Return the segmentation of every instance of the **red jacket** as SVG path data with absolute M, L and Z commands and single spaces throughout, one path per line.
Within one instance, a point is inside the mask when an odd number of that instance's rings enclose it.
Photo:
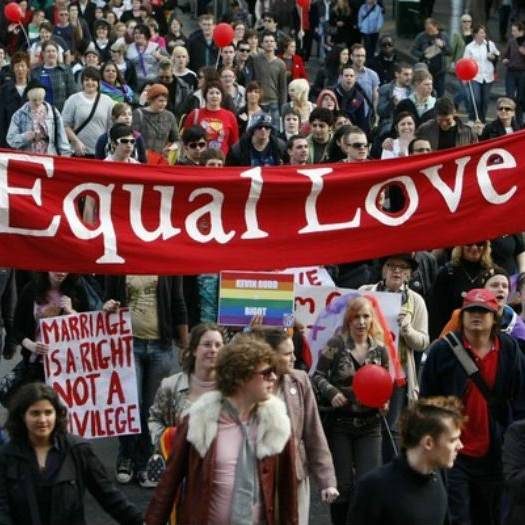
M 303 59 L 300 55 L 296 53 L 296 54 L 292 55 L 291 75 L 291 79 L 293 80 L 301 78 L 309 79 L 308 78 L 306 70 Z M 281 54 L 280 58 L 284 60 Z
M 217 392 L 211 392 L 202 396 L 191 408 L 189 414 L 177 430 L 172 454 L 169 460 L 164 474 L 154 493 L 147 510 L 145 520 L 145 525 L 165 525 L 175 503 L 176 507 L 177 523 L 183 525 L 207 525 L 209 521 L 209 501 L 206 496 L 211 494 L 216 455 L 217 435 L 210 435 L 213 421 L 217 421 L 222 407 L 222 396 Z M 257 447 L 259 481 L 261 490 L 261 504 L 264 511 L 264 520 L 266 525 L 298 525 L 297 489 L 294 442 L 290 437 L 290 425 L 284 403 L 273 396 L 270 401 L 260 404 L 258 408 L 259 424 L 264 426 L 258 434 L 262 437 Z M 193 441 L 188 441 L 188 434 Z

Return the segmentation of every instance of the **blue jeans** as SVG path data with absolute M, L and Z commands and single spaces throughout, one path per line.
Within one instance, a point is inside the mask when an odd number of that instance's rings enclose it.
M 149 414 L 149 410 L 162 380 L 171 374 L 175 363 L 175 357 L 172 345 L 163 345 L 157 340 L 146 340 L 133 337 L 133 344 L 136 375 L 137 379 L 138 399 L 140 408 L 141 430 L 141 435 L 129 435 L 119 437 L 119 458 L 133 459 L 136 471 L 143 470 L 152 452 L 152 446 L 147 423 Z
M 486 116 L 489 100 L 492 83 L 486 83 L 488 82 L 480 83 L 472 80 L 471 84 L 478 112 L 479 118 L 481 122 L 485 122 Z M 469 116 L 470 120 L 475 120 L 475 115 L 474 108 L 470 102 Z

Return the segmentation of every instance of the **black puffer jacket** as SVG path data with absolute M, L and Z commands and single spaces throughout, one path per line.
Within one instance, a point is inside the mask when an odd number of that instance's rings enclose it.
M 143 523 L 142 515 L 112 483 L 105 468 L 94 453 L 90 444 L 74 436 L 66 435 L 58 439 L 60 449 L 63 453 L 63 461 L 57 473 L 51 480 L 51 500 L 49 504 L 50 516 L 40 516 L 40 521 L 34 521 L 40 513 L 37 502 L 36 489 L 33 483 L 34 476 L 33 470 L 34 454 L 28 443 L 9 443 L 0 448 L 0 525 L 34 525 L 41 522 L 56 525 L 86 525 L 84 514 L 84 493 L 86 488 L 104 509 L 109 514 L 120 524 L 131 525 L 139 525 Z

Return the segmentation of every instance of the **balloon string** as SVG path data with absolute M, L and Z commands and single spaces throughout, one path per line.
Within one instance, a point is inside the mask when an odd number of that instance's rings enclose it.
M 31 44 L 27 33 L 22 23 L 20 21 L 18 24 L 20 27 L 25 37 L 28 48 L 28 52 L 30 50 Z
M 475 118 L 477 122 L 479 119 L 478 111 L 476 103 L 474 96 L 472 85 L 472 81 L 468 81 L 469 90 L 475 114 Z

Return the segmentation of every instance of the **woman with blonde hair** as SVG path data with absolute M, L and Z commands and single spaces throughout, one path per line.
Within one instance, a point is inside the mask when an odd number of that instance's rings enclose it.
M 309 129 L 309 118 L 312 111 L 316 105 L 309 101 L 310 84 L 306 79 L 300 78 L 291 81 L 288 86 L 288 93 L 291 101 L 282 106 L 281 114 L 283 114 L 289 109 L 293 109 L 299 112 L 301 116 L 301 121 L 303 125 L 301 129 L 301 133 L 308 133 Z
M 333 525 L 345 525 L 352 489 L 357 481 L 365 474 L 381 464 L 381 426 L 379 410 L 367 408 L 358 402 L 353 391 L 352 383 L 357 370 L 366 364 L 375 364 L 388 369 L 389 363 L 387 350 L 384 346 L 384 334 L 371 301 L 365 297 L 356 297 L 349 301 L 344 315 L 342 329 L 329 340 L 319 356 L 316 370 L 312 378 L 320 399 L 333 408 L 330 423 L 325 425 L 329 445 L 334 461 L 338 488 L 340 495 L 331 506 L 331 516 Z
M 494 263 L 492 258 L 490 241 L 483 240 L 476 242 L 454 247 L 452 251 L 450 261 L 443 266 L 438 273 L 431 292 L 430 309 L 430 335 L 431 341 L 439 336 L 441 331 L 450 318 L 453 311 L 462 306 L 464 293 L 474 288 L 482 288 L 487 279 L 494 273 Z

